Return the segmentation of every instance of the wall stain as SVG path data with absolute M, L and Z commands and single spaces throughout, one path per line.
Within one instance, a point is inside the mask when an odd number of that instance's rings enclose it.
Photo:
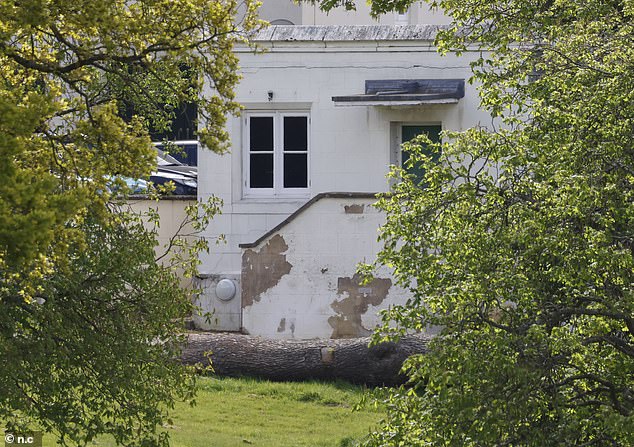
M 361 204 L 354 204 L 350 205 L 346 205 L 344 206 L 344 210 L 345 214 L 363 214 L 365 205 Z
M 336 300 L 331 303 L 331 308 L 338 314 L 333 316 L 329 317 L 328 322 L 333 329 L 331 338 L 353 338 L 367 336 L 373 331 L 362 326 L 362 315 L 366 313 L 370 305 L 375 306 L 380 305 L 387 296 L 392 283 L 391 279 L 387 278 L 376 278 L 367 284 L 361 285 L 361 275 L 355 274 L 352 278 L 348 277 L 338 277 L 337 291 L 338 295 L 348 295 L 341 300 Z
M 288 246 L 282 236 L 278 234 L 270 239 L 262 248 L 259 252 L 249 249 L 243 252 L 242 259 L 242 308 L 253 305 L 254 302 L 259 302 L 261 294 L 277 285 L 282 277 L 289 273 L 293 266 L 287 261 L 284 253 L 288 250 Z
M 280 333 L 285 331 L 286 327 L 286 319 L 284 318 L 283 317 L 280 321 L 279 325 L 277 329 L 277 332 Z

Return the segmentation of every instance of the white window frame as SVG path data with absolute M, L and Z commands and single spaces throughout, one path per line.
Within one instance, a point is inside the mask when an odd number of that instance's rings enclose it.
M 408 7 L 405 11 L 401 12 L 395 11 L 394 14 L 394 25 L 401 26 L 410 24 L 409 23 L 409 9 Z
M 310 170 L 311 146 L 311 124 L 310 113 L 303 111 L 261 111 L 243 113 L 243 198 L 300 198 L 309 197 L 311 182 Z M 250 121 L 251 117 L 273 117 L 273 188 L 253 188 L 249 187 L 250 173 L 250 142 Z M 283 184 L 284 178 L 284 141 L 283 124 L 286 116 L 291 117 L 307 117 L 307 150 L 296 152 L 292 151 L 285 153 L 307 153 L 307 188 L 284 188 Z

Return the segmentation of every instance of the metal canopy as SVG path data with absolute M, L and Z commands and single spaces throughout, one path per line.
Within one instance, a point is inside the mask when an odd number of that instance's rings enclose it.
M 457 103 L 460 98 L 464 97 L 464 79 L 401 79 L 399 80 L 365 80 L 365 94 L 338 96 L 331 97 L 336 106 L 405 106 L 435 104 L 448 104 Z

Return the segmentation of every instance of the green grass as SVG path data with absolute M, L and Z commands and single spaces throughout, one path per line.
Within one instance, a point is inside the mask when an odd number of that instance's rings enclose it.
M 374 427 L 383 416 L 382 411 L 368 408 L 353 412 L 351 408 L 358 403 L 363 392 L 362 388 L 342 383 L 275 383 L 250 379 L 232 379 L 200 378 L 195 407 L 179 403 L 171 417 L 173 425 L 166 428 L 170 434 L 172 447 L 246 447 L 250 445 L 260 447 L 352 447 Z M 106 439 L 101 439 L 93 445 L 104 447 L 110 447 L 116 444 Z M 43 447 L 55 447 L 54 438 L 45 438 Z

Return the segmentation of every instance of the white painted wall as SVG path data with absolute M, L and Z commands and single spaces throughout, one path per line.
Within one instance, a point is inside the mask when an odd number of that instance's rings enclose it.
M 292 110 L 309 112 L 311 117 L 310 136 L 310 187 L 305 198 L 295 199 L 244 198 L 243 157 L 244 118 L 231 118 L 228 124 L 232 145 L 231 153 L 222 156 L 203 150 L 199 155 L 199 194 L 202 201 L 214 193 L 224 200 L 223 215 L 216 218 L 205 234 L 211 238 L 224 234 L 228 243 L 212 247 L 209 254 L 202 255 L 201 273 L 238 276 L 241 269 L 241 251 L 237 244 L 253 242 L 318 193 L 332 191 L 355 192 L 379 192 L 388 190 L 386 177 L 395 137 L 393 129 L 400 123 L 415 124 L 442 124 L 443 129 L 457 130 L 491 122 L 488 115 L 478 110 L 478 96 L 474 86 L 467 84 L 465 97 L 456 104 L 432 105 L 409 107 L 380 107 L 370 106 L 336 107 L 332 100 L 333 96 L 363 93 L 365 79 L 469 78 L 469 62 L 478 55 L 467 53 L 461 57 L 438 55 L 430 40 L 397 41 L 341 41 L 290 41 L 258 42 L 267 48 L 267 52 L 255 54 L 247 48 L 237 49 L 243 78 L 236 92 L 237 100 L 245 106 L 245 111 Z M 313 303 L 311 309 L 297 310 L 295 328 L 303 327 L 302 336 L 327 336 L 330 330 L 321 322 L 319 327 L 309 324 L 310 312 L 328 312 L 327 303 Z M 279 322 L 280 311 L 260 321 L 250 309 L 244 314 L 243 324 L 251 333 L 272 335 Z M 376 231 L 367 231 L 364 236 L 358 235 L 359 245 L 373 247 Z M 364 251 L 362 256 L 353 253 L 344 263 L 353 265 L 372 254 Z M 336 239 L 339 224 L 333 223 L 330 229 L 332 238 Z M 268 91 L 273 91 L 273 100 L 268 100 Z M 321 235 L 326 245 L 331 238 Z M 297 265 L 309 265 L 296 258 Z M 313 255 L 306 262 L 317 262 Z M 285 290 L 292 290 L 288 283 Z
M 284 227 L 251 250 L 258 253 L 273 237 L 282 237 L 288 247 L 284 254 L 287 262 L 291 265 L 290 272 L 282 277 L 276 285 L 260 294 L 257 301 L 243 309 L 243 326 L 248 333 L 273 338 L 330 338 L 339 322 L 348 327 L 351 316 L 336 311 L 337 303 L 355 298 L 345 291 L 338 290 L 339 278 L 353 278 L 358 262 L 372 260 L 380 247 L 376 239 L 378 227 L 384 222 L 384 216 L 371 206 L 374 200 L 366 198 L 323 198 L 310 206 Z M 385 298 L 377 306 L 371 305 L 360 315 L 363 329 L 371 330 L 379 323 L 378 312 L 391 304 L 403 303 L 408 295 L 397 286 L 391 285 Z M 356 213 L 346 213 L 345 206 L 356 206 Z M 383 271 L 376 275 L 381 278 L 390 278 L 389 272 Z M 368 294 L 377 293 L 369 286 L 362 289 Z M 346 335 L 367 336 L 364 332 Z M 243 282 L 247 280 L 243 270 Z M 335 321 L 328 320 L 335 316 Z
M 432 9 L 424 2 L 416 2 L 411 5 L 408 10 L 404 12 L 404 17 L 398 17 L 398 13 L 391 13 L 382 15 L 376 19 L 370 17 L 370 6 L 365 1 L 361 0 L 356 2 L 356 10 L 347 11 L 343 8 L 336 8 L 328 12 L 321 11 L 317 5 L 305 4 L 302 5 L 302 25 L 369 25 L 384 24 L 388 25 L 403 24 L 448 24 L 450 21 L 442 12 L 436 9 Z M 402 23 L 404 18 L 406 23 Z
M 140 215 L 145 216 L 151 211 L 157 213 L 159 217 L 159 227 L 156 229 L 154 223 L 147 223 L 147 228 L 152 230 L 157 229 L 157 239 L 158 245 L 155 249 L 156 253 L 160 256 L 166 251 L 171 239 L 180 231 L 181 234 L 188 234 L 194 231 L 191 225 L 187 225 L 183 228 L 180 228 L 181 224 L 187 220 L 186 207 L 197 204 L 195 197 L 177 196 L 167 196 L 159 200 L 151 200 L 142 197 L 134 198 L 130 198 L 127 203 L 131 211 Z M 179 272 L 182 287 L 192 287 L 192 282 L 191 278 L 186 278 Z M 169 262 L 169 256 L 164 259 L 164 262 Z
M 342 6 L 327 12 L 321 11 L 318 6 L 304 2 L 298 4 L 292 0 L 261 0 L 262 5 L 259 10 L 259 15 L 261 19 L 271 22 L 282 20 L 287 20 L 295 25 L 367 25 L 386 24 L 390 25 L 397 24 L 446 24 L 450 21 L 443 13 L 436 9 L 431 9 L 427 2 L 414 2 L 400 18 L 397 13 L 385 14 L 376 19 L 370 17 L 370 6 L 363 0 L 356 1 L 356 10 L 347 11 Z
M 269 22 L 283 21 L 287 21 L 294 25 L 302 25 L 302 9 L 308 6 L 305 4 L 298 4 L 292 0 L 261 0 L 261 5 L 258 11 L 258 14 L 260 18 Z
M 193 323 L 197 328 L 205 330 L 230 331 L 239 331 L 242 326 L 242 318 L 240 280 L 240 275 L 231 275 L 223 274 L 221 275 L 210 275 L 198 278 L 195 282 L 195 288 L 201 290 L 201 293 L 194 297 L 193 303 L 196 308 L 192 316 Z M 233 282 L 235 288 L 235 296 L 224 298 L 218 297 L 217 290 L 218 283 L 222 280 L 229 280 Z

